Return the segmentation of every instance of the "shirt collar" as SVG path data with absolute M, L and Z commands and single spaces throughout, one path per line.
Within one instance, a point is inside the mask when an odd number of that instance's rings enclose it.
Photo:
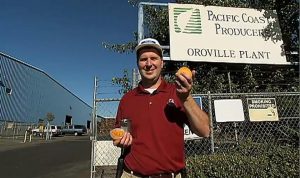
M 157 89 L 154 93 L 160 92 L 164 92 L 167 91 L 167 83 L 162 77 L 161 82 L 161 83 Z M 145 90 L 145 89 L 141 84 L 141 82 L 140 82 L 137 88 L 137 93 L 140 94 L 144 93 L 148 93 L 149 92 Z

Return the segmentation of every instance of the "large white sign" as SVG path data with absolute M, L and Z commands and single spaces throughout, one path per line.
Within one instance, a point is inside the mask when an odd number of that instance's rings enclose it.
M 222 62 L 229 63 L 242 63 L 265 64 L 287 64 L 286 59 L 281 47 L 283 43 L 282 41 L 273 41 L 264 37 L 263 36 L 263 31 L 270 22 L 277 22 L 277 20 L 264 17 L 264 10 L 259 11 L 255 9 L 208 6 L 188 4 L 175 4 L 169 3 L 169 18 L 170 40 L 170 60 L 189 61 Z M 278 22 L 274 24 L 278 26 Z
M 236 122 L 243 121 L 245 120 L 244 116 L 244 112 L 243 108 L 242 101 L 241 99 L 223 99 L 221 100 L 214 100 L 215 114 L 217 123 L 218 122 Z

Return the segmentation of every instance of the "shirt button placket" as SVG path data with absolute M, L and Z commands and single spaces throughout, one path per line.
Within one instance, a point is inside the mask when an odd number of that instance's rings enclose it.
M 149 98 L 149 107 L 151 107 L 152 103 L 152 95 L 150 93 Z

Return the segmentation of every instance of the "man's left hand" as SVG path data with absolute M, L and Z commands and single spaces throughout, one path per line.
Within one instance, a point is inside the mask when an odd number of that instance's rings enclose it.
M 195 76 L 195 70 L 192 70 L 193 77 L 192 78 L 188 76 L 183 73 L 182 74 L 176 73 L 176 88 L 177 94 L 180 99 L 182 102 L 186 101 L 186 100 L 190 94 L 192 89 L 193 83 L 193 79 Z

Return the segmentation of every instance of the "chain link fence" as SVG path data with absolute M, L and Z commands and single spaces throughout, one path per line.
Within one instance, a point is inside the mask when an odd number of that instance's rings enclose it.
M 185 151 L 187 157 L 198 155 L 218 153 L 230 153 L 233 148 L 237 148 L 242 143 L 250 140 L 256 143 L 272 143 L 278 145 L 293 144 L 299 145 L 299 140 L 295 140 L 291 139 L 299 129 L 299 105 L 300 93 L 245 93 L 215 94 L 199 94 L 193 95 L 201 106 L 203 110 L 209 114 L 211 119 L 211 134 L 209 138 L 191 137 L 185 137 Z M 109 131 L 114 127 L 115 117 L 120 99 L 99 99 L 96 106 L 97 116 L 93 121 L 94 133 L 92 137 L 93 142 L 91 166 L 91 177 L 115 177 L 117 159 L 121 153 L 119 148 L 114 147 L 109 135 Z M 222 113 L 222 109 L 215 104 L 219 101 L 240 101 L 242 110 L 235 105 L 227 104 L 225 112 L 235 114 L 237 110 L 241 113 L 243 118 L 232 118 L 232 120 L 221 120 L 223 117 L 217 114 Z M 263 119 L 262 114 L 266 114 L 266 117 L 271 116 L 271 119 L 257 121 L 252 119 L 259 117 Z M 185 134 L 191 134 L 185 131 Z
M 28 127 L 33 128 L 37 127 L 37 125 L 36 124 L 24 123 L 15 122 L 5 121 L 0 121 L 0 138 L 7 139 L 12 139 L 24 137 L 25 133 L 28 128 Z

